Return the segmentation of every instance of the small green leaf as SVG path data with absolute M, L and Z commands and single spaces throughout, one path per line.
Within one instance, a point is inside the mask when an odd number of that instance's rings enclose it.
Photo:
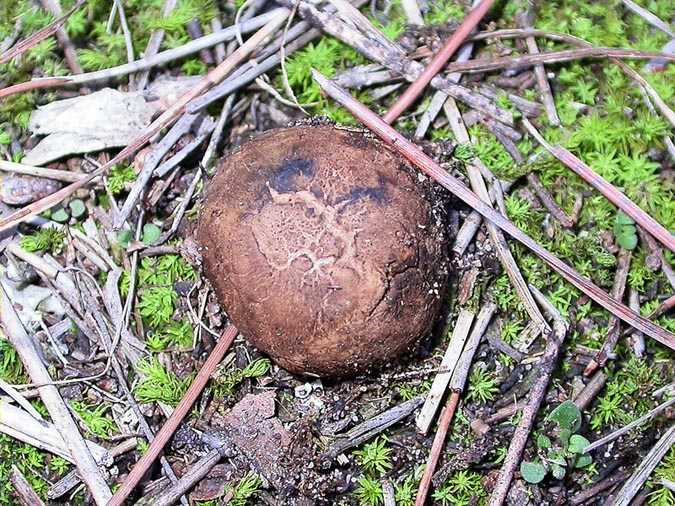
M 616 216 L 615 220 L 617 224 L 622 225 L 634 225 L 635 223 L 633 219 L 622 211 L 619 211 Z
M 69 202 L 69 206 L 72 216 L 77 219 L 84 215 L 86 211 L 86 207 L 83 201 L 79 199 L 75 199 Z
M 561 466 L 565 466 L 567 463 L 564 454 L 560 451 L 551 451 L 548 455 L 546 460 L 551 463 L 556 464 Z
M 554 463 L 551 467 L 551 472 L 554 477 L 555 478 L 559 480 L 563 479 L 565 477 L 566 471 L 565 467 L 555 464 Z
M 572 453 L 579 454 L 583 453 L 583 449 L 590 444 L 588 440 L 584 437 L 577 434 L 575 434 L 570 437 L 569 444 L 569 451 Z
M 579 456 L 574 465 L 575 468 L 583 468 L 589 466 L 592 462 L 592 457 L 588 454 L 584 454 Z
M 125 249 L 129 247 L 130 242 L 132 239 L 132 234 L 130 230 L 122 230 L 118 233 L 117 237 L 117 241 L 120 246 Z
M 65 209 L 61 207 L 51 212 L 51 219 L 59 223 L 65 223 L 69 220 L 69 216 Z
M 637 245 L 638 238 L 637 237 L 636 228 L 633 219 L 624 213 L 620 211 L 616 215 L 613 227 L 613 232 L 617 242 L 622 248 L 630 250 L 634 249 Z
M 9 134 L 3 130 L 0 130 L 0 145 L 8 145 L 10 144 L 12 140 Z
M 543 449 L 547 449 L 551 447 L 551 441 L 547 436 L 543 435 L 538 435 L 537 437 L 536 444 L 538 448 Z
M 569 429 L 561 429 L 559 433 L 559 438 L 561 442 L 564 447 L 567 447 L 570 438 L 573 432 Z
M 546 469 L 541 463 L 537 462 L 532 462 L 522 461 L 520 467 L 520 471 L 523 479 L 529 483 L 535 484 L 541 482 L 544 478 L 546 474 Z
M 161 235 L 161 229 L 157 226 L 151 223 L 143 225 L 142 242 L 146 245 L 150 245 L 154 243 L 158 240 Z
M 572 431 L 577 431 L 581 423 L 581 412 L 574 402 L 567 400 L 562 403 L 553 410 L 549 416 L 550 419 L 558 423 L 561 429 L 568 429 Z
M 638 240 L 637 234 L 635 232 L 635 228 L 633 225 L 632 229 L 633 229 L 632 233 L 626 233 L 617 237 L 617 241 L 620 246 L 625 249 L 629 250 L 633 250 L 637 246 Z

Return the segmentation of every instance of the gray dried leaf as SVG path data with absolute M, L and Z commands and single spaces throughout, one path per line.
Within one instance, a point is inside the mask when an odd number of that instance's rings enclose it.
M 42 165 L 72 154 L 86 153 L 125 146 L 141 133 L 150 123 L 154 114 L 157 110 L 157 104 L 148 103 L 140 93 L 128 93 L 106 88 L 91 94 L 58 101 L 39 107 L 31 116 L 28 128 L 36 135 L 47 135 L 23 158 L 23 163 L 31 165 Z

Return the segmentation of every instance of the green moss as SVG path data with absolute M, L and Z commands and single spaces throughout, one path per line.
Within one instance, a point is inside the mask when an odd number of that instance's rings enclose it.
M 108 174 L 107 179 L 107 184 L 110 191 L 114 196 L 124 191 L 127 184 L 136 180 L 136 173 L 132 166 L 118 164 L 113 167 Z
M 160 401 L 173 406 L 177 405 L 192 381 L 192 375 L 181 380 L 174 373 L 166 370 L 158 360 L 154 358 L 140 360 L 136 367 L 137 371 L 141 375 L 141 379 L 134 389 L 134 394 L 137 400 L 142 403 L 147 403 Z
M 23 236 L 20 241 L 20 244 L 23 249 L 29 252 L 50 252 L 54 254 L 57 254 L 61 252 L 64 246 L 65 240 L 65 231 L 53 228 L 44 228 L 37 231 L 35 234 Z
M 465 8 L 462 3 L 454 0 L 431 0 L 429 3 L 429 10 L 422 16 L 426 24 L 431 25 L 440 24 L 448 22 L 460 22 L 465 16 Z
M 23 367 L 18 355 L 18 354 L 14 348 L 0 331 L 0 379 L 1 379 L 9 383 L 21 383 L 24 376 L 23 371 Z
M 455 472 L 447 479 L 445 483 L 432 494 L 435 504 L 446 506 L 463 505 L 478 500 L 478 504 L 484 504 L 487 493 L 482 484 L 481 475 L 472 471 L 465 470 Z
M 620 368 L 615 372 L 611 373 L 603 394 L 599 398 L 591 413 L 590 425 L 595 430 L 606 430 L 608 426 L 615 426 L 628 424 L 655 406 L 650 394 L 665 383 L 664 378 L 659 370 L 648 364 L 645 360 L 631 356 L 626 360 L 622 362 Z
M 70 405 L 80 418 L 88 430 L 93 434 L 102 439 L 108 439 L 118 431 L 116 423 L 110 418 L 104 415 L 110 409 L 108 405 L 102 404 L 92 406 L 80 401 L 71 401 Z
M 655 470 L 651 482 L 653 490 L 648 497 L 648 504 L 651 506 L 669 506 L 675 503 L 675 492 L 671 490 L 659 481 L 663 479 L 675 482 L 675 447 L 672 447 Z
M 52 458 L 32 446 L 20 442 L 4 434 L 0 434 L 0 504 L 16 504 L 14 490 L 9 478 L 11 471 L 12 465 L 16 465 L 34 490 L 42 499 L 46 501 L 46 493 L 50 485 L 47 466 L 46 462 Z

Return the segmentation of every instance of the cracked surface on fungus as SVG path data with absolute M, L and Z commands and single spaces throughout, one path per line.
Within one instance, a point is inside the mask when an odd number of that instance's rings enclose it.
M 418 177 L 396 153 L 362 133 L 329 126 L 302 126 L 269 131 L 223 159 L 208 189 L 197 232 L 206 274 L 234 324 L 255 345 L 291 372 L 324 376 L 344 376 L 381 363 L 409 350 L 434 325 L 447 279 L 447 246 L 444 210 L 432 203 L 431 190 L 418 182 Z

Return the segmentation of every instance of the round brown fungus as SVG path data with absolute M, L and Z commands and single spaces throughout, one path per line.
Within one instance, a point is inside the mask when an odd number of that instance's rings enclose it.
M 323 376 L 344 376 L 384 362 L 411 348 L 434 325 L 446 284 L 448 267 L 445 216 L 442 206 L 435 206 L 431 190 L 399 155 L 364 133 L 325 125 L 286 128 L 270 131 L 247 143 L 223 159 L 208 189 L 197 232 L 206 274 L 233 323 L 256 346 L 290 372 Z

